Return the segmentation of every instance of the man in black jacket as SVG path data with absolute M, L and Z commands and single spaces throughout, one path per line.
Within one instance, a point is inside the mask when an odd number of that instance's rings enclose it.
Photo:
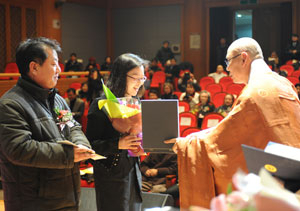
M 286 60 L 296 60 L 300 61 L 300 47 L 299 36 L 297 34 L 293 34 L 291 40 L 291 41 L 288 45 L 286 49 Z
M 77 122 L 81 123 L 81 119 L 84 113 L 85 108 L 85 104 L 83 100 L 77 97 L 76 90 L 74 88 L 70 88 L 67 90 L 67 94 L 68 98 L 65 99 L 69 107 L 72 112 L 73 117 Z
M 164 41 L 163 44 L 162 48 L 158 51 L 156 57 L 160 62 L 163 66 L 164 66 L 167 60 L 174 58 L 174 54 L 173 53 L 169 47 L 169 41 Z
M 0 100 L 0 162 L 2 181 L 4 193 L 5 211 L 15 211 L 19 210 L 28 211 L 63 210 L 78 210 L 80 191 L 80 176 L 77 162 L 93 157 L 94 151 L 90 149 L 90 144 L 82 132 L 79 124 L 70 115 L 70 111 L 66 103 L 63 98 L 56 94 L 55 88 L 60 71 L 57 54 L 60 50 L 59 44 L 52 40 L 45 38 L 36 38 L 34 39 L 29 39 L 21 43 L 17 49 L 16 56 L 16 60 L 21 76 L 15 86 L 2 96 Z M 63 140 L 67 140 L 77 145 L 77 147 L 58 143 Z

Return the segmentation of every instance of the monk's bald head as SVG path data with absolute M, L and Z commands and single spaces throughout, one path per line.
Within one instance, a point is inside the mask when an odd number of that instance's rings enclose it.
M 235 54 L 243 52 L 247 52 L 252 60 L 261 58 L 262 59 L 263 59 L 263 55 L 262 50 L 260 46 L 254 39 L 246 37 L 235 40 L 231 45 L 230 45 L 227 51 L 229 54 L 229 52 Z

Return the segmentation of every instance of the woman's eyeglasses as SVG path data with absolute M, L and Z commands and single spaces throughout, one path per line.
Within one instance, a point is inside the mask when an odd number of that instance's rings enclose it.
M 132 76 L 128 75 L 127 75 L 129 78 L 134 79 L 135 82 L 139 82 L 144 83 L 147 79 L 147 77 L 145 76 L 142 78 L 136 78 Z

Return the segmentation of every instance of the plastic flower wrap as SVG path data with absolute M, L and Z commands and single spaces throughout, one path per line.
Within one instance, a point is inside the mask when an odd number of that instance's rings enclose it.
M 105 108 L 104 110 L 110 119 L 114 128 L 119 132 L 125 135 L 135 135 L 138 137 L 142 138 L 142 129 L 141 108 L 141 104 L 139 100 L 135 98 L 130 97 L 116 98 L 114 94 L 103 84 L 103 89 L 107 99 L 99 100 L 98 105 L 99 109 Z M 129 156 L 135 156 L 146 155 L 142 147 L 142 142 L 137 150 L 128 150 Z
M 266 170 L 262 168 L 259 173 L 259 176 L 251 173 L 247 175 L 241 171 L 238 171 L 233 177 L 233 184 L 237 190 L 232 192 L 228 193 L 228 195 L 222 194 L 212 199 L 211 206 L 209 210 L 204 208 L 196 207 L 192 207 L 188 210 L 193 211 L 278 211 L 300 211 L 300 203 L 297 197 L 297 195 L 287 190 L 273 177 Z

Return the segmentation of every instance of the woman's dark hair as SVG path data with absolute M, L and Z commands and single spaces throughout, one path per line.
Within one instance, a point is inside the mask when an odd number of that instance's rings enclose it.
M 191 81 L 188 81 L 186 87 L 189 85 L 193 86 L 193 87 L 196 93 L 197 92 L 201 91 L 201 88 L 198 84 Z
M 54 50 L 58 53 L 62 52 L 61 51 L 60 45 L 57 41 L 53 40 L 43 37 L 38 37 L 40 38 L 36 38 L 28 39 L 20 43 L 16 51 L 16 63 L 18 67 L 19 71 L 21 75 L 26 75 L 29 71 L 29 64 L 33 61 L 41 65 L 43 65 L 43 64 L 48 57 L 48 55 L 45 48 L 49 48 Z
M 137 67 L 140 67 L 144 65 L 144 60 L 142 59 L 138 56 L 134 54 L 128 53 L 124 54 L 123 54 L 116 58 L 114 62 L 113 61 L 112 70 L 110 76 L 107 83 L 108 88 L 113 92 L 116 97 L 124 97 L 125 95 L 126 88 L 127 82 L 127 73 L 131 70 Z

